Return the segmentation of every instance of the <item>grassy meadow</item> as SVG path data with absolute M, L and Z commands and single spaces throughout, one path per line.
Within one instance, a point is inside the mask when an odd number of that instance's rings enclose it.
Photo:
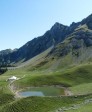
M 50 58 L 52 59 L 50 61 L 45 63 L 44 60 L 35 66 L 32 66 L 29 64 L 25 66 L 20 67 L 16 69 L 12 69 L 7 71 L 7 72 L 2 75 L 0 75 L 0 112 L 55 112 L 59 109 L 66 108 L 67 111 L 72 112 L 91 112 L 92 110 L 92 103 L 87 103 L 87 105 L 81 105 L 78 109 L 74 109 L 68 110 L 67 109 L 68 108 L 75 104 L 75 105 L 80 104 L 86 100 L 87 99 L 91 99 L 92 97 L 92 64 L 90 63 L 83 64 L 77 65 L 71 65 L 67 67 L 66 66 L 60 67 L 62 66 L 62 62 L 61 58 L 58 62 L 56 58 L 54 59 Z M 58 86 L 67 88 L 71 92 L 73 96 L 69 96 L 45 97 L 35 97 L 21 98 L 17 98 L 17 100 L 14 96 L 16 95 L 10 90 L 9 86 L 9 82 L 5 81 L 11 76 L 15 76 L 19 78 L 21 78 L 20 79 L 13 82 L 12 84 L 15 88 L 16 86 L 15 92 L 25 88 L 28 87 L 40 87 L 47 86 L 45 87 L 52 86 Z M 65 64 L 64 60 L 63 59 L 63 64 Z M 67 56 L 65 60 L 69 58 Z

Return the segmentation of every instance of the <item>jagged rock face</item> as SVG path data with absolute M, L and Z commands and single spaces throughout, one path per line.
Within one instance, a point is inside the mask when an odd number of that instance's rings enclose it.
M 10 49 L 5 49 L 7 50 L 2 50 L 0 53 L 0 55 L 5 55 L 11 53 L 13 51 Z
M 84 46 L 87 47 L 88 47 L 92 46 L 92 15 L 88 16 L 85 20 L 84 18 L 81 22 L 75 23 L 73 22 L 70 26 L 66 26 L 59 23 L 55 23 L 50 30 L 49 30 L 42 36 L 35 38 L 27 43 L 25 45 L 18 49 L 13 51 L 9 50 L 1 51 L 0 54 L 0 64 L 5 63 L 10 63 L 14 62 L 15 63 L 22 60 L 26 61 L 27 60 L 35 56 L 44 51 L 53 45 L 56 46 L 52 52 L 55 52 L 61 56 L 67 55 L 70 51 L 75 49 L 79 49 Z M 87 26 L 86 29 L 82 26 L 85 25 Z M 80 27 L 81 25 L 82 29 L 78 27 Z M 62 41 L 65 41 L 65 40 L 68 42 L 64 42 Z M 61 47 L 60 48 L 58 47 L 57 46 L 57 45 Z M 64 43 L 60 43 L 62 42 L 63 42 Z M 60 49 L 57 49 L 58 48 Z
M 67 33 L 67 26 L 62 25 L 58 23 L 54 24 L 56 25 L 52 25 L 54 26 L 49 30 L 42 36 L 35 38 L 27 43 L 23 46 L 17 50 L 13 52 L 11 52 L 8 54 L 6 54 L 2 56 L 0 56 L 1 58 L 1 63 L 3 59 L 7 64 L 7 60 L 8 58 L 9 62 L 17 62 L 21 60 L 24 60 L 25 61 L 37 55 L 47 49 L 53 45 L 55 45 L 64 40 L 67 34 L 66 31 Z
M 77 51 L 82 48 L 87 48 L 92 46 L 92 32 L 88 31 L 84 32 L 86 31 L 77 30 L 79 31 L 73 32 L 73 33 L 68 36 L 70 37 L 66 37 L 68 38 L 62 43 L 62 42 L 56 46 L 53 50 L 50 55 L 59 56 L 64 56 L 71 52 L 73 53 L 73 52 Z
M 57 23 L 51 28 L 50 33 L 55 41 L 57 45 L 58 42 L 59 44 L 59 42 L 64 40 L 66 35 L 67 35 L 66 31 L 67 33 L 67 29 L 68 27 L 58 23 Z
M 87 17 L 88 18 L 83 19 L 81 23 L 82 25 L 85 24 L 89 27 L 88 28 L 92 30 L 92 14 Z

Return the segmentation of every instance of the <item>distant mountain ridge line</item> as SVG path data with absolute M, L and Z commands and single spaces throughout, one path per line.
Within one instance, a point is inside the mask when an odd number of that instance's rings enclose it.
M 82 30 L 81 26 L 83 26 L 83 32 L 84 34 L 89 36 L 88 38 L 84 38 L 84 40 L 83 41 L 89 45 L 89 43 L 91 47 L 92 43 L 92 39 L 91 36 L 92 38 L 91 32 L 89 32 L 89 30 L 91 31 L 92 29 L 92 14 L 90 15 L 86 18 L 81 21 L 82 22 L 75 23 L 73 22 L 70 26 L 66 26 L 61 24 L 57 22 L 53 25 L 51 29 L 49 30 L 42 36 L 35 38 L 32 40 L 28 42 L 24 45 L 18 49 L 12 50 L 8 49 L 6 50 L 0 51 L 0 65 L 9 64 L 13 63 L 12 64 L 16 63 L 20 61 L 26 61 L 41 53 L 53 45 L 56 46 L 60 43 L 64 41 L 68 38 L 70 38 L 69 34 L 70 35 L 71 35 L 75 38 L 74 39 L 78 40 L 79 39 L 74 37 L 74 36 L 78 35 L 79 37 L 80 38 L 81 33 L 78 32 L 82 32 Z M 83 24 L 84 26 L 86 23 L 87 28 L 84 28 Z M 79 28 L 79 30 L 75 30 L 77 29 Z M 72 34 L 74 33 L 75 35 Z M 87 39 L 87 43 L 86 41 Z M 88 33 L 87 31 L 88 30 Z M 76 34 L 77 33 L 79 34 Z

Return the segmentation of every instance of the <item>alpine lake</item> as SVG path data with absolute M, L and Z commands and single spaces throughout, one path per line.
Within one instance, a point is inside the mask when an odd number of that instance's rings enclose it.
M 66 94 L 64 92 L 64 88 L 58 87 L 29 87 L 31 88 L 27 88 L 23 90 L 18 92 L 19 96 L 24 97 L 35 96 L 39 96 L 43 97 L 48 96 L 60 96 Z

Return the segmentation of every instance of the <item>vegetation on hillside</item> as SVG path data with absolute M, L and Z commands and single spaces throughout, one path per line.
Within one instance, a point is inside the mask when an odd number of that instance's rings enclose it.
M 76 112 L 81 111 L 79 112 L 84 112 L 84 110 L 90 112 L 92 111 L 92 101 L 91 103 L 92 95 L 92 42 L 92 15 L 90 15 L 90 16 L 80 22 L 76 23 L 72 23 L 69 27 L 61 24 L 57 23 L 48 31 L 42 36 L 34 39 L 26 44 L 20 48 L 12 51 L 13 50 L 5 50 L 0 52 L 0 65 L 2 66 L 4 63 L 7 67 L 7 65 L 11 65 L 15 63 L 16 65 L 20 65 L 21 66 L 13 67 L 8 67 L 8 70 L 4 68 L 0 68 L 0 73 L 3 73 L 3 75 L 0 75 L 0 112 L 57 112 L 65 109 L 66 112 Z M 70 95 L 62 94 L 66 96 L 38 97 L 34 97 L 20 98 L 15 95 L 19 91 L 28 87 L 41 87 L 44 86 L 55 86 L 64 87 L 63 92 L 64 94 L 66 89 L 67 90 L 73 94 Z M 15 76 L 19 79 L 11 82 L 7 81 L 8 77 L 9 78 L 13 76 Z

